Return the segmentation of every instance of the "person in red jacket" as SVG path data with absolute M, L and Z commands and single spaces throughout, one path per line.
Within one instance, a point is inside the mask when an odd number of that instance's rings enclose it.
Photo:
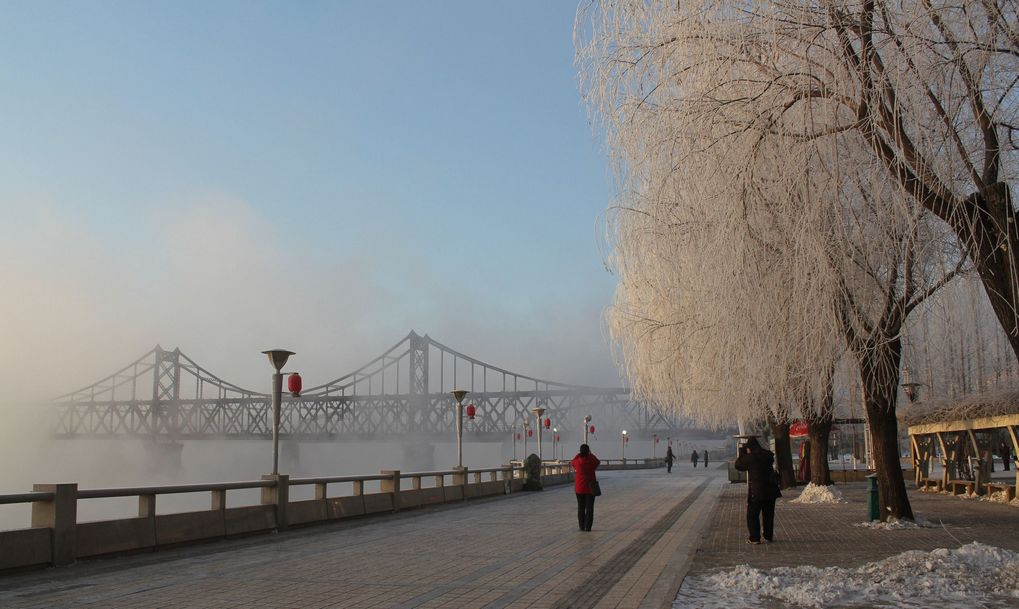
M 581 531 L 591 531 L 593 523 L 593 508 L 595 498 L 590 483 L 597 480 L 595 471 L 601 462 L 592 452 L 587 444 L 582 444 L 577 455 L 571 461 L 571 467 L 576 471 L 575 482 L 575 491 L 577 499 L 579 527 Z

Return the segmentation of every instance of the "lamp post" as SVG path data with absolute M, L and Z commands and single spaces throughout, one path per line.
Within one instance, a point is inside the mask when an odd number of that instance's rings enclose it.
M 554 460 L 558 458 L 558 454 L 557 450 L 558 446 L 558 428 L 554 426 L 552 430 L 553 432 L 553 458 Z
M 275 371 L 272 378 L 272 402 L 271 402 L 273 417 L 272 439 L 273 443 L 273 460 L 272 475 L 278 475 L 279 449 L 279 431 L 281 415 L 281 408 L 283 381 L 282 369 L 286 364 L 289 358 L 294 352 L 281 349 L 274 349 L 261 352 L 267 355 Z
M 528 456 L 528 439 L 530 434 L 529 423 L 526 418 L 522 424 L 523 433 L 524 447 L 522 459 L 525 460 Z
M 462 468 L 462 442 L 463 420 L 463 400 L 469 392 L 465 390 L 453 390 L 451 393 L 456 402 L 456 424 L 457 442 L 458 468 Z
M 625 466 L 625 448 L 628 438 L 628 432 L 624 429 L 621 433 L 622 457 L 623 462 Z
M 589 426 L 592 419 L 591 415 L 586 415 L 584 418 L 584 444 L 588 444 L 588 436 Z
M 542 460 L 542 429 L 543 427 L 541 418 L 546 409 L 542 407 L 535 407 L 530 410 L 535 414 L 536 420 L 536 424 L 538 431 L 537 441 L 538 445 L 538 452 L 539 460 Z

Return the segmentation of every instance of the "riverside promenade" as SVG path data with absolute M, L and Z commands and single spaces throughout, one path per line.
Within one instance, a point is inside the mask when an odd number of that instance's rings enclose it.
M 0 577 L 0 608 L 55 608 L 88 607 L 119 608 L 193 607 L 410 608 L 668 608 L 716 507 L 724 481 L 725 470 L 676 467 L 670 476 L 664 468 L 600 473 L 604 495 L 596 501 L 594 531 L 578 531 L 572 484 L 496 498 L 297 529 L 280 533 L 112 558 L 81 561 L 71 566 Z

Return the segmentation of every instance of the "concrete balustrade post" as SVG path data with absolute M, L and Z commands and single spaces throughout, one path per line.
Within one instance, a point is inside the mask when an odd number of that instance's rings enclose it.
M 138 517 L 143 518 L 154 518 L 156 514 L 156 494 L 150 494 L 148 495 L 140 495 L 138 498 Z
M 411 479 L 411 488 L 414 490 L 421 490 L 422 478 L 421 476 L 413 476 Z
M 438 475 L 434 477 L 434 484 L 436 488 L 441 488 L 445 486 L 445 479 L 444 475 Z
M 481 472 L 474 472 L 473 475 L 473 483 L 476 484 L 480 484 L 482 481 L 481 476 Z
M 380 491 L 384 493 L 392 493 L 393 513 L 398 512 L 400 504 L 400 491 L 401 485 L 400 470 L 382 470 L 381 474 L 389 477 L 380 480 Z
M 467 467 L 458 467 L 453 469 L 452 482 L 454 486 L 460 486 L 461 488 L 462 500 L 466 501 L 467 497 L 467 487 L 469 471 Z
M 36 528 L 52 528 L 52 565 L 65 565 L 73 563 L 76 559 L 77 483 L 70 484 L 33 484 L 33 491 L 51 492 L 55 495 L 52 501 L 32 502 L 31 527 Z
M 276 518 L 276 530 L 286 530 L 288 523 L 287 510 L 289 502 L 289 475 L 283 474 L 270 474 L 261 476 L 261 480 L 270 480 L 276 483 L 272 486 L 262 488 L 261 501 L 262 505 L 274 505 Z
M 211 510 L 216 511 L 226 511 L 226 490 L 211 490 Z
M 364 484 L 362 480 L 357 480 L 352 482 L 352 492 L 353 496 L 363 496 L 364 492 Z
M 317 483 L 314 485 L 315 493 L 315 500 L 327 500 L 327 483 Z

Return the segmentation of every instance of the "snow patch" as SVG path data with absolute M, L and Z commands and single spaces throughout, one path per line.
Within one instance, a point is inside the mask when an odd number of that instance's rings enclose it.
M 834 485 L 825 486 L 808 483 L 798 497 L 790 501 L 790 503 L 824 504 L 847 503 L 842 494 Z
M 1019 596 L 1019 553 L 974 542 L 955 549 L 939 549 L 929 552 L 909 551 L 855 568 L 799 566 L 760 570 L 744 565 L 715 574 L 687 578 L 673 605 L 673 609 L 720 609 L 734 607 L 772 607 L 775 601 L 801 607 L 886 607 L 905 608 L 963 606 L 984 609 L 1015 607 Z
M 985 496 L 981 497 L 981 500 L 984 501 L 1000 503 L 1010 503 L 1006 492 L 1003 490 L 1001 491 L 997 491 Z
M 854 526 L 878 530 L 896 530 L 926 528 L 937 528 L 939 525 L 930 522 L 916 515 L 913 521 L 891 517 L 884 522 L 876 520 L 854 524 Z

